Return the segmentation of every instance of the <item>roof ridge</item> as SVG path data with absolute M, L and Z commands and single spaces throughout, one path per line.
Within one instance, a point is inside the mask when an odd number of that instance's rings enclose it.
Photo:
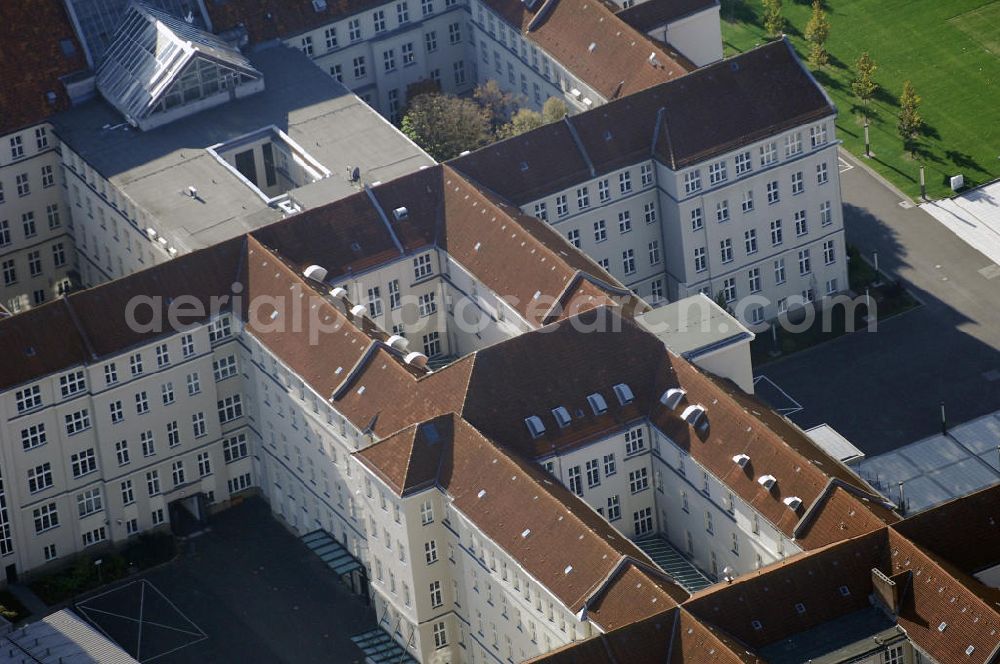
M 583 142 L 572 122 L 570 115 L 567 114 L 562 118 L 581 156 L 587 164 L 591 177 L 596 177 L 596 170 Z
M 405 250 L 398 237 L 381 204 L 378 200 L 371 186 L 366 183 L 364 189 L 372 205 L 375 209 L 380 219 L 385 226 L 394 244 L 401 255 L 405 254 Z
M 92 360 L 97 360 L 98 356 L 91 341 L 76 312 L 72 305 L 68 296 L 65 296 L 61 298 L 69 316 Z

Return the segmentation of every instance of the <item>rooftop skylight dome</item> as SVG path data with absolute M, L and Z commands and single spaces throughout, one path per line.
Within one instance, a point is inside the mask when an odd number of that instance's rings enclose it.
M 97 72 L 97 87 L 108 102 L 123 114 L 129 123 L 144 130 L 154 128 L 203 109 L 263 90 L 263 77 L 238 50 L 217 37 L 173 16 L 138 2 L 132 2 Z

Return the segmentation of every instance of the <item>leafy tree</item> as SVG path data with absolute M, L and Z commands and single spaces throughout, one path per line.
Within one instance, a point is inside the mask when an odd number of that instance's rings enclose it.
M 497 131 L 511 120 L 514 115 L 518 110 L 520 105 L 519 100 L 513 93 L 506 92 L 498 85 L 497 81 L 491 79 L 476 87 L 473 93 L 473 98 L 488 115 L 492 130 Z
M 868 105 L 880 86 L 874 80 L 874 74 L 877 68 L 876 64 L 871 58 L 867 52 L 863 52 L 857 60 L 855 65 L 856 73 L 855 77 L 851 84 L 851 87 L 854 94 L 864 105 L 866 119 L 868 112 Z
M 445 94 L 424 94 L 413 99 L 401 123 L 401 130 L 439 162 L 455 157 L 465 150 L 474 150 L 491 142 L 493 137 L 488 113 L 474 101 Z
M 829 55 L 825 48 L 825 44 L 829 35 L 830 25 L 823 8 L 821 0 L 813 0 L 812 7 L 812 14 L 805 28 L 805 39 L 810 42 L 809 63 L 814 68 L 820 69 L 829 62 Z
M 908 151 L 912 151 L 914 141 L 918 138 L 924 127 L 924 122 L 918 111 L 921 99 L 916 93 L 910 81 L 904 81 L 903 91 L 899 99 L 900 108 L 897 127 L 899 134 L 903 140 L 904 146 Z
M 768 38 L 775 39 L 779 37 L 783 34 L 785 26 L 785 20 L 781 13 L 782 8 L 782 4 L 781 0 L 762 0 L 764 11 L 763 25 Z
M 501 127 L 497 132 L 497 139 L 500 140 L 516 136 L 540 127 L 546 124 L 541 114 L 531 109 L 525 108 L 520 108 L 514 115 L 509 123 Z
M 568 114 L 568 110 L 564 100 L 557 97 L 549 97 L 543 105 L 542 114 L 543 121 L 547 124 L 561 120 Z

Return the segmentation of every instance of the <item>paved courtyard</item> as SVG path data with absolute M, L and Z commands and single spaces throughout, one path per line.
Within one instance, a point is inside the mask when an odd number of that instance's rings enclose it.
M 143 663 L 167 664 L 210 662 L 214 664 L 262 662 L 361 664 L 365 658 L 350 637 L 374 629 L 374 614 L 344 587 L 324 562 L 270 516 L 268 507 L 261 499 L 253 499 L 211 518 L 211 532 L 189 541 L 178 560 L 76 604 L 77 611 Z
M 879 324 L 877 332 L 851 334 L 761 367 L 758 374 L 767 378 L 761 397 L 778 395 L 776 407 L 787 409 L 790 418 L 805 429 L 827 422 L 870 456 L 889 451 L 940 431 L 940 402 L 945 402 L 948 423 L 958 424 L 1000 409 L 1000 271 L 994 263 L 922 209 L 911 205 L 847 157 L 841 171 L 847 240 L 870 258 L 877 249 L 880 269 L 894 278 L 901 277 L 923 306 Z
M 994 278 L 1000 275 L 1000 181 L 963 194 L 952 199 L 947 199 L 925 203 L 921 207 L 961 239 L 985 255 L 995 264 Z

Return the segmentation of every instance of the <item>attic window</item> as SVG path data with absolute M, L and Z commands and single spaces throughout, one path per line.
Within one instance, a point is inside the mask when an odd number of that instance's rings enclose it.
M 792 510 L 795 511 L 801 506 L 802 502 L 801 498 L 795 496 L 791 496 L 783 499 L 783 503 Z
M 745 454 L 739 454 L 732 457 L 733 462 L 740 466 L 742 468 L 746 467 L 750 461 L 750 457 Z
M 681 388 L 669 388 L 661 397 L 660 402 L 668 408 L 672 410 L 676 409 L 680 402 L 686 394 L 685 390 Z
M 943 633 L 947 628 L 947 626 L 948 626 L 946 622 L 942 622 L 937 627 L 938 631 Z
M 551 411 L 557 423 L 560 428 L 565 428 L 569 426 L 571 422 L 571 417 L 569 412 L 564 406 L 558 406 Z
M 776 478 L 772 475 L 767 474 L 760 476 L 757 480 L 757 482 L 766 489 L 770 491 L 776 483 Z
M 611 141 L 613 137 L 611 130 L 606 130 L 604 134 L 604 139 L 607 143 L 607 141 Z
M 542 436 L 545 432 L 545 425 L 539 417 L 535 415 L 532 415 L 524 419 L 524 421 L 533 439 L 536 439 Z
M 802 603 L 796 603 L 795 606 L 796 613 L 799 615 L 804 615 L 806 612 L 806 608 L 804 604 Z
M 327 4 L 326 0 L 312 0 L 312 4 L 314 9 L 317 13 L 327 10 Z
M 626 383 L 620 383 L 613 386 L 613 390 L 620 404 L 623 406 L 627 405 L 633 402 L 635 398 L 631 389 Z
M 66 38 L 59 41 L 60 48 L 64 56 L 68 58 L 74 57 L 76 53 L 75 45 L 71 39 Z
M 404 206 L 396 208 L 393 211 L 394 218 L 398 221 L 404 220 L 408 218 L 408 209 Z
M 352 251 L 356 252 L 360 252 L 361 250 L 361 245 L 357 242 L 353 242 L 352 241 L 351 246 Z
M 520 169 L 523 173 L 529 169 L 529 165 L 526 161 L 522 161 L 520 164 Z
M 682 413 L 682 418 L 692 426 L 697 427 L 701 425 L 704 416 L 706 412 L 704 406 L 700 405 L 688 405 Z
M 838 590 L 841 595 L 841 596 L 846 597 L 850 596 L 850 589 L 845 585 L 841 585 Z
M 525 529 L 521 534 L 522 538 L 527 538 L 530 534 L 531 533 L 530 529 Z
M 564 574 L 567 575 L 571 572 L 572 572 L 573 568 L 571 564 L 564 569 Z
M 971 656 L 975 650 L 975 648 L 973 645 L 969 645 L 965 651 L 966 656 Z
M 482 489 L 478 492 L 477 496 L 480 500 L 481 499 L 486 496 L 486 490 L 484 489 Z
M 758 620 L 752 620 L 751 622 L 752 626 L 755 631 L 759 631 L 763 629 L 763 627 L 762 623 Z
M 587 400 L 592 410 L 595 415 L 601 415 L 607 412 L 607 404 L 603 396 L 599 393 L 595 392 L 587 396 Z

